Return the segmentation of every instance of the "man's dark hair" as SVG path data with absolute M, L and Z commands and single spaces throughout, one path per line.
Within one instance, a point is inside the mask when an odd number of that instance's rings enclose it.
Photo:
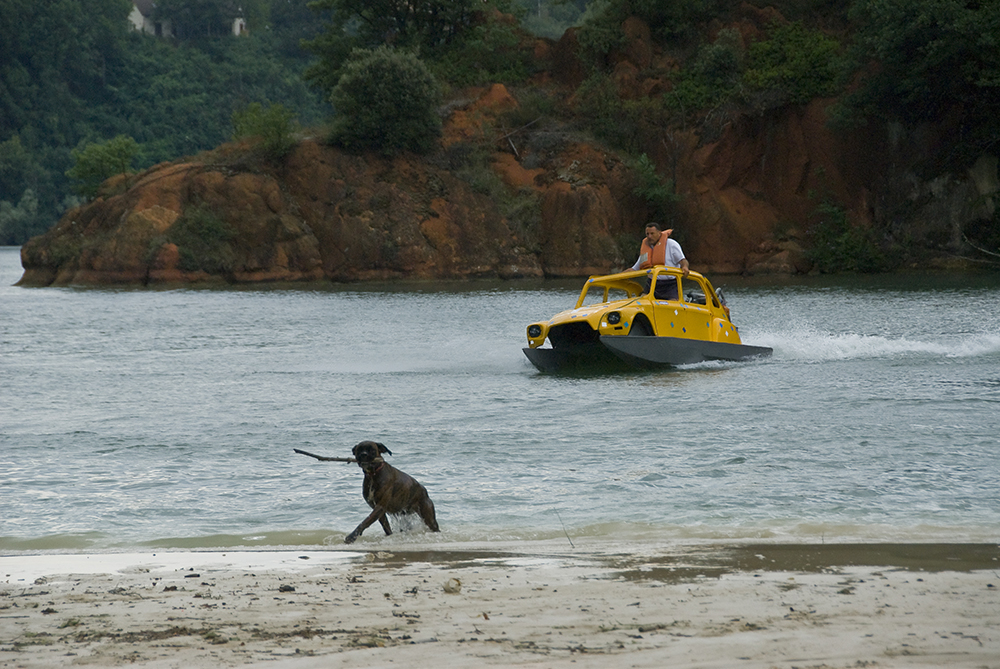
M 646 223 L 645 227 L 654 227 L 662 232 L 665 229 L 663 224 L 659 222 L 655 221 L 651 221 Z

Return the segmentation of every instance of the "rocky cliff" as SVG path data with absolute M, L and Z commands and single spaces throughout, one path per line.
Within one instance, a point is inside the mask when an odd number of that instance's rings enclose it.
M 53 229 L 22 247 L 23 285 L 139 283 L 144 284 L 214 281 L 243 282 L 321 280 L 348 281 L 439 278 L 575 276 L 617 269 L 627 262 L 616 241 L 627 232 L 638 241 L 646 212 L 631 191 L 630 173 L 619 157 L 561 133 L 554 153 L 529 170 L 511 153 L 495 150 L 481 171 L 465 157 L 489 133 L 496 133 L 490 120 L 518 104 L 502 85 L 474 92 L 475 97 L 452 111 L 446 124 L 440 153 L 424 158 L 409 155 L 392 158 L 350 155 L 311 139 L 303 140 L 278 166 L 254 159 L 252 147 L 228 144 L 195 160 L 156 166 L 140 174 L 108 181 L 96 201 L 68 212 Z M 480 182 L 490 178 L 502 180 L 504 190 L 519 194 L 523 206 L 535 211 L 515 225 Z
M 425 157 L 352 156 L 312 139 L 304 139 L 280 165 L 259 160 L 250 146 L 230 144 L 186 162 L 166 164 L 107 182 L 99 199 L 67 213 L 52 230 L 22 247 L 23 285 L 45 285 L 221 281 L 236 282 L 321 280 L 346 281 L 423 278 L 579 276 L 616 270 L 633 262 L 651 208 L 636 192 L 636 176 L 621 155 L 597 144 L 564 116 L 518 127 L 508 125 L 522 98 L 542 92 L 568 110 L 583 75 L 572 30 L 557 44 L 538 43 L 537 57 L 547 68 L 528 88 L 513 93 L 501 85 L 466 92 L 448 107 L 439 151 Z M 966 173 L 917 177 L 915 165 L 947 139 L 942 129 L 904 129 L 876 123 L 844 134 L 829 129 L 825 112 L 833 100 L 815 100 L 810 103 L 755 110 L 733 109 L 689 129 L 663 129 L 643 147 L 680 196 L 673 225 L 693 268 L 709 273 L 803 273 L 812 268 L 806 252 L 819 201 L 835 201 L 853 226 L 890 228 L 897 219 L 925 238 L 938 240 L 939 255 L 957 257 L 962 251 L 962 230 L 967 221 L 992 217 L 999 186 L 996 157 L 984 156 Z M 627 99 L 668 89 L 676 63 L 651 40 L 648 27 L 631 19 L 626 25 L 629 42 L 609 63 L 620 97 Z M 775 17 L 748 8 L 735 27 L 747 36 Z

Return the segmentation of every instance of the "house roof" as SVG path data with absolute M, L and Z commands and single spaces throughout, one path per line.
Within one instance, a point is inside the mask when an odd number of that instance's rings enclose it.
M 155 4 L 154 0 L 133 0 L 134 5 L 145 18 L 151 16 L 155 8 Z

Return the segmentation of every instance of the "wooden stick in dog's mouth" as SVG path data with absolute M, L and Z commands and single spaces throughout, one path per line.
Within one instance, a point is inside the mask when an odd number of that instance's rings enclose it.
M 354 458 L 331 457 L 318 455 L 299 449 L 293 449 L 295 453 L 303 454 L 321 461 L 328 461 L 352 463 L 356 463 L 358 461 Z

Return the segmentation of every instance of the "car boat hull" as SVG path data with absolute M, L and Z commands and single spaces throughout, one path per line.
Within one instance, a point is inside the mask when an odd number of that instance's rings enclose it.
M 626 371 L 632 366 L 616 355 L 608 348 L 599 343 L 595 343 L 567 348 L 530 348 L 526 347 L 522 349 L 525 355 L 536 368 L 543 372 L 559 372 L 571 370 L 588 372 L 593 371 Z
M 630 368 L 651 369 L 713 361 L 742 361 L 771 356 L 772 348 L 667 337 L 647 336 L 602 336 L 599 343 L 567 348 L 523 348 L 524 354 L 535 367 L 544 372 L 583 371 L 603 371 L 626 370 Z
M 616 356 L 631 365 L 641 367 L 671 366 L 721 360 L 728 361 L 739 361 L 770 356 L 772 352 L 772 348 L 729 343 L 656 336 L 602 336 L 599 341 Z

